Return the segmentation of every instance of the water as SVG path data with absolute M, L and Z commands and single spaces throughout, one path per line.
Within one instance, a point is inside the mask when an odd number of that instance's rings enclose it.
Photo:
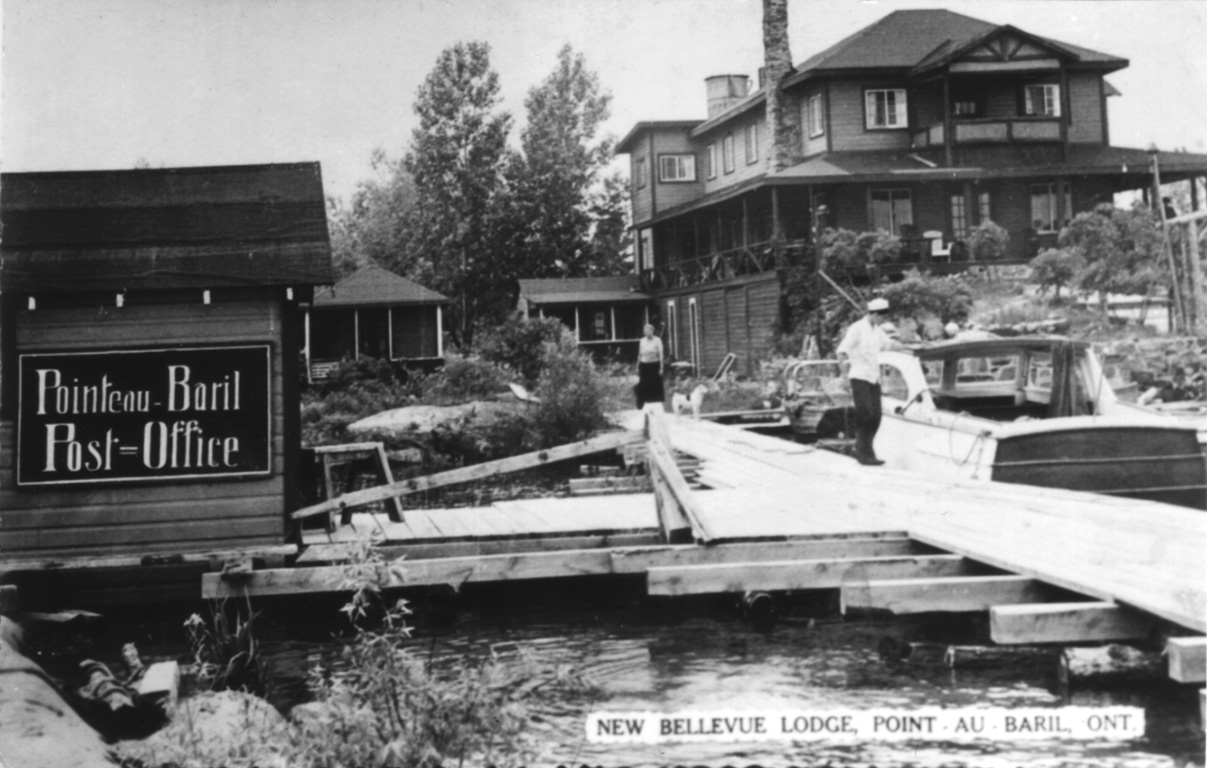
M 426 626 L 418 616 L 413 647 L 439 665 L 492 655 L 504 664 L 527 664 L 539 670 L 524 701 L 529 715 L 529 733 L 540 752 L 535 764 L 644 766 L 786 764 L 954 766 L 1202 766 L 1205 745 L 1198 727 L 1197 688 L 1160 681 L 1140 687 L 1060 690 L 1050 656 L 1027 663 L 1025 658 L 1008 666 L 954 671 L 938 661 L 890 663 L 877 650 L 885 637 L 914 640 L 936 628 L 898 619 L 845 621 L 808 603 L 767 632 L 757 632 L 725 601 L 647 599 L 638 588 L 616 587 L 614 582 L 586 585 L 564 582 L 553 587 L 487 588 L 467 595 L 452 626 Z M 1054 707 L 1063 705 L 1143 707 L 1148 721 L 1145 738 L 1130 742 L 1043 741 L 952 743 L 871 741 L 823 742 L 667 743 L 654 746 L 589 743 L 584 732 L 584 720 L 591 711 L 758 709 L 890 709 L 905 713 L 919 707 Z M 340 643 L 330 637 L 332 625 L 275 620 L 299 612 L 297 600 L 285 611 L 285 603 L 270 603 L 264 647 L 278 685 L 273 698 L 284 708 L 305 698 L 304 676 L 318 662 L 334 664 Z M 303 604 L 311 617 L 334 610 L 335 604 Z M 543 684 L 569 674 L 582 684 L 574 686 Z

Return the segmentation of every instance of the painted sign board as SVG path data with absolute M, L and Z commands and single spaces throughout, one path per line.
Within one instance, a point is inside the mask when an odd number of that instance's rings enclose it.
M 18 486 L 30 486 L 221 478 L 268 474 L 271 470 L 270 346 L 264 345 L 19 354 Z

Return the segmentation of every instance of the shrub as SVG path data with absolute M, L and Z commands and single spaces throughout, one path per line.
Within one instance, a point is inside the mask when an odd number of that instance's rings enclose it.
M 459 403 L 477 399 L 489 398 L 506 389 L 511 376 L 496 364 L 477 357 L 464 357 L 457 355 L 448 355 L 443 368 L 423 380 L 422 397 L 426 402 L 433 404 Z
M 882 294 L 890 303 L 892 314 L 899 318 L 910 318 L 919 323 L 929 317 L 938 318 L 941 323 L 962 322 L 967 319 L 973 306 L 974 296 L 972 290 L 960 276 L 935 277 L 921 274 L 916 270 L 910 270 L 902 281 L 888 286 Z
M 245 612 L 240 606 L 232 608 L 226 600 L 210 602 L 210 618 L 208 622 L 195 612 L 184 622 L 193 656 L 193 667 L 198 683 L 209 690 L 241 690 L 262 695 L 266 692 L 268 680 L 255 636 L 255 626 L 260 613 L 252 609 L 248 598 Z
M 561 344 L 547 344 L 545 367 L 537 382 L 536 393 L 541 401 L 534 414 L 533 425 L 537 447 L 547 447 L 576 441 L 589 436 L 607 424 L 603 409 L 604 391 L 593 363 L 587 354 Z
M 860 233 L 844 229 L 827 229 L 822 235 L 820 244 L 823 268 L 835 267 L 849 271 L 861 271 L 870 266 L 896 261 L 900 258 L 901 246 L 900 239 L 882 230 Z
M 546 360 L 546 345 L 552 343 L 561 345 L 567 333 L 565 326 L 556 318 L 525 318 L 514 316 L 486 335 L 479 345 L 479 350 L 483 359 L 514 371 L 526 385 L 534 385 L 544 368 Z
M 1162 243 L 1160 226 L 1153 211 L 1141 206 L 1130 210 L 1116 209 L 1109 205 L 1102 205 L 1092 212 L 1079 214 L 1060 232 L 1058 244 L 1061 248 L 1082 257 L 1084 264 L 1075 277 L 1075 285 L 1081 292 L 1099 294 L 1103 313 L 1108 309 L 1106 293 L 1147 293 L 1157 287 L 1168 286 L 1170 282 L 1167 266 L 1162 259 Z
M 1068 249 L 1047 249 L 1030 261 L 1031 272 L 1028 280 L 1038 285 L 1041 296 L 1052 288 L 1055 300 L 1059 301 L 1062 287 L 1070 285 L 1084 266 L 1084 259 L 1075 251 Z
M 982 262 L 998 261 L 1004 259 L 1009 239 L 1007 230 L 990 220 L 986 219 L 973 229 L 967 239 L 970 258 L 975 261 Z

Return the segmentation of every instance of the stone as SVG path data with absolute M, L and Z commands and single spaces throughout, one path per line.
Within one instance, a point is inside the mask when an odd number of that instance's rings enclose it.
M 382 412 L 360 420 L 348 426 L 348 431 L 353 434 L 376 433 L 402 434 L 409 433 L 428 433 L 442 426 L 453 424 L 469 416 L 476 425 L 486 425 L 494 422 L 503 416 L 522 413 L 530 405 L 519 402 L 474 401 L 470 403 L 448 406 L 416 405 L 398 408 Z
M 247 757 L 254 755 L 256 765 L 271 765 L 289 744 L 290 728 L 288 722 L 269 702 L 251 694 L 235 691 L 205 692 L 181 701 L 171 713 L 171 721 L 169 725 L 145 740 L 121 742 L 117 751 L 124 758 L 142 761 L 145 765 L 185 764 L 190 759 L 200 765 L 221 765 L 237 757 L 242 761 L 237 764 L 253 764 Z

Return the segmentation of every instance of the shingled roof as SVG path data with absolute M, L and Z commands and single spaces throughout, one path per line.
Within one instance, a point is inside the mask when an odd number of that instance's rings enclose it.
M 449 303 L 449 298 L 376 265 L 368 265 L 330 287 L 319 288 L 315 292 L 313 304 L 316 308 L 414 305 L 428 305 Z
M 942 9 L 922 9 L 918 10 L 897 10 L 809 58 L 795 67 L 796 72 L 786 83 L 790 84 L 822 71 L 880 69 L 911 69 L 925 62 L 932 62 L 954 52 L 962 51 L 972 44 L 1000 30 L 1015 29 L 1007 25 L 998 25 Z M 1029 33 L 1022 33 L 1075 57 L 1076 63 L 1104 66 L 1109 70 L 1127 66 L 1127 60 L 1081 47 L 1040 37 Z
M 640 292 L 640 280 L 636 275 L 575 278 L 535 279 L 519 279 L 520 298 L 534 304 L 553 304 L 595 302 L 605 302 L 614 303 L 653 300 L 649 295 Z
M 329 284 L 333 280 L 321 172 L 318 163 L 273 165 L 1 174 L 0 179 L 0 223 L 4 232 L 0 248 L 0 292 L 29 293 Z

